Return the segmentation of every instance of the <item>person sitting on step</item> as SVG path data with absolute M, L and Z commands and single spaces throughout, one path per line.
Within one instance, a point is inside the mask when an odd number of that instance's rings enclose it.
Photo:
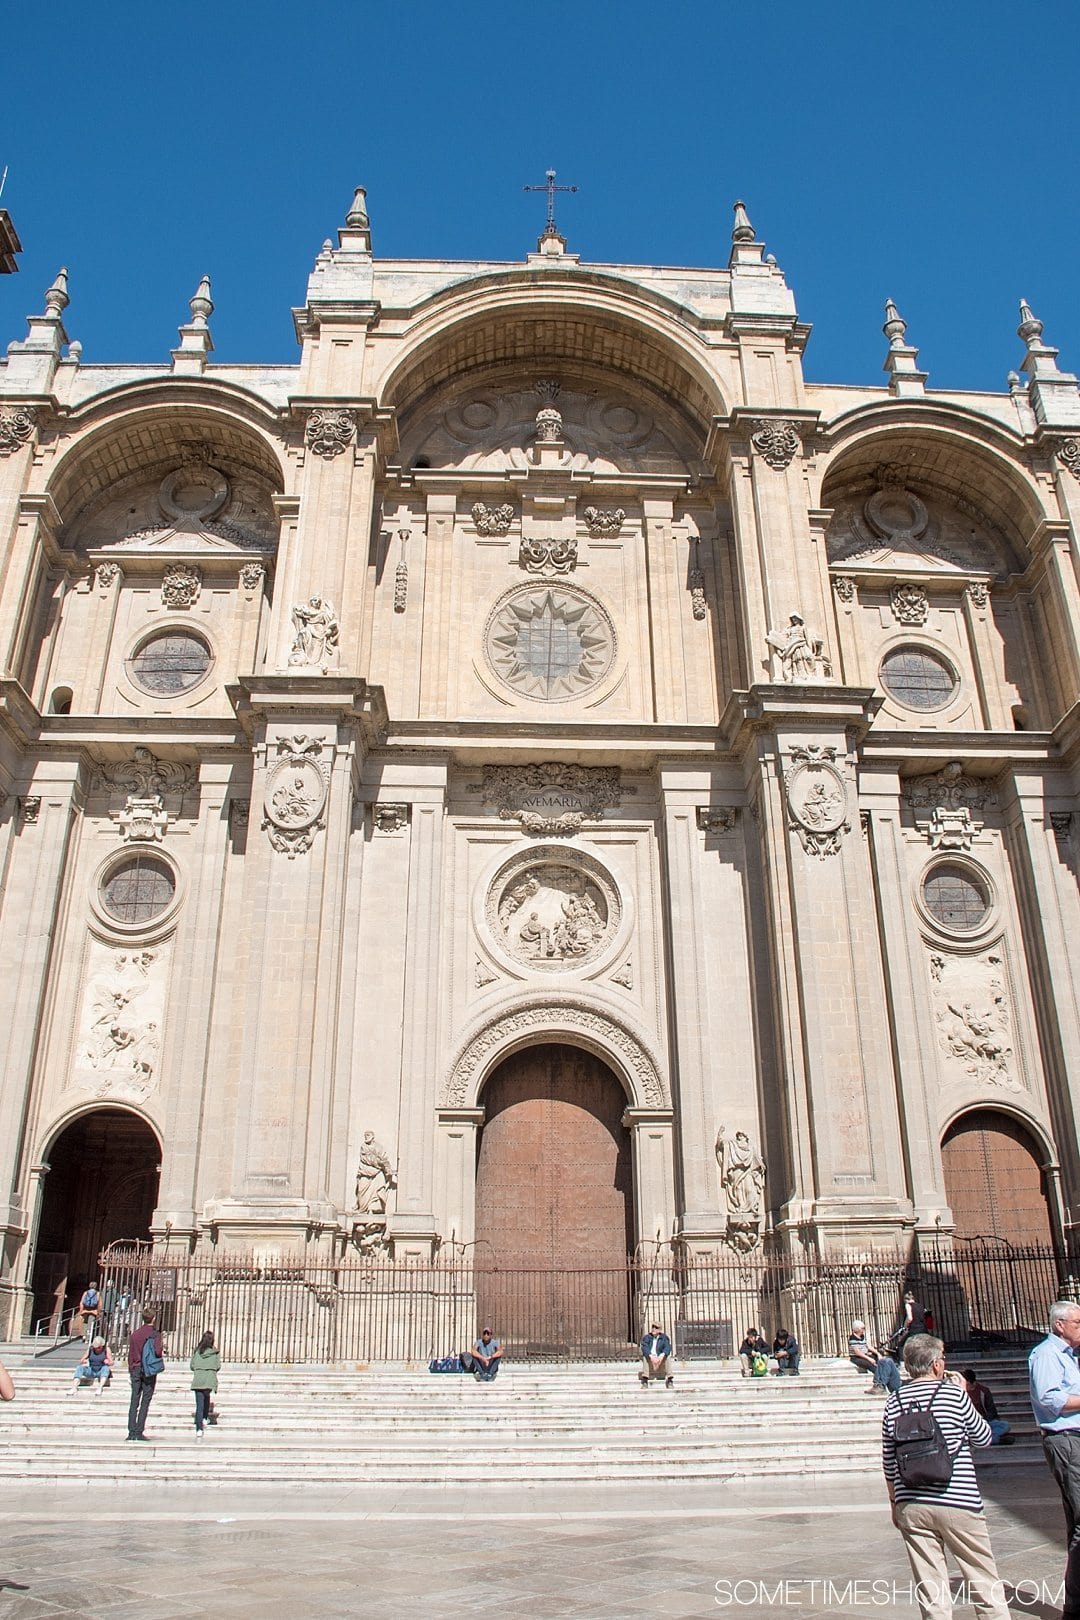
M 760 1363 L 763 1371 L 767 1371 L 768 1346 L 758 1327 L 754 1326 L 749 1329 L 739 1348 L 739 1358 L 743 1378 L 761 1374 L 756 1372 L 756 1364 Z
M 859 1371 L 869 1372 L 874 1376 L 867 1392 L 872 1394 L 878 1390 L 886 1390 L 891 1393 L 898 1391 L 901 1383 L 900 1370 L 895 1360 L 870 1342 L 867 1336 L 865 1323 L 858 1319 L 853 1322 L 848 1344 L 849 1358 Z
M 477 1380 L 486 1382 L 495 1380 L 503 1353 L 500 1343 L 493 1335 L 490 1327 L 484 1327 L 480 1337 L 475 1341 L 472 1354 L 462 1356 L 463 1370 L 473 1372 Z
M 100 1396 L 111 1378 L 113 1364 L 111 1355 L 105 1339 L 100 1335 L 93 1338 L 84 1360 L 76 1367 L 68 1394 L 73 1396 L 83 1382 L 89 1382 L 93 1385 L 96 1395 Z
M 640 1348 L 643 1367 L 639 1373 L 639 1380 L 642 1386 L 647 1388 L 652 1379 L 664 1378 L 666 1388 L 673 1388 L 674 1382 L 673 1376 L 669 1369 L 669 1358 L 673 1352 L 670 1339 L 658 1323 L 653 1322 L 641 1341 Z
M 775 1336 L 771 1354 L 777 1363 L 776 1372 L 782 1374 L 798 1375 L 801 1356 L 801 1350 L 794 1336 L 782 1327 Z

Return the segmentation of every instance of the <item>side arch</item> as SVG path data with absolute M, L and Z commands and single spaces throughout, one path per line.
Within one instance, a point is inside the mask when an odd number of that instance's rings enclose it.
M 670 1088 L 658 1059 L 644 1039 L 602 1007 L 575 997 L 547 997 L 519 1007 L 496 1011 L 460 1045 L 445 1077 L 440 1104 L 443 1108 L 476 1108 L 483 1084 L 490 1072 L 508 1055 L 529 1045 L 554 1043 L 579 1046 L 595 1054 L 610 1067 L 625 1089 L 629 1107 L 668 1110 L 671 1106 Z

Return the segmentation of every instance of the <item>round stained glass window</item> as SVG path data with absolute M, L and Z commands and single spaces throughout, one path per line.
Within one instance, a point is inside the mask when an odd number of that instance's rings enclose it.
M 130 925 L 151 921 L 167 910 L 175 897 L 176 887 L 173 871 L 165 861 L 148 854 L 139 854 L 115 867 L 104 880 L 101 887 L 101 902 L 105 911 L 118 922 Z
M 970 871 L 955 865 L 941 865 L 933 869 L 923 884 L 923 897 L 927 911 L 943 928 L 959 932 L 971 932 L 983 925 L 990 911 L 989 893 Z
M 210 667 L 211 657 L 209 648 L 202 638 L 190 632 L 175 630 L 155 636 L 143 643 L 129 661 L 129 670 L 134 683 L 148 693 L 160 696 L 175 696 L 184 694 L 199 684 Z
M 881 661 L 880 678 L 887 691 L 898 703 L 910 709 L 927 712 L 945 707 L 955 695 L 959 683 L 954 672 L 943 659 L 926 650 L 907 647 L 891 652 Z

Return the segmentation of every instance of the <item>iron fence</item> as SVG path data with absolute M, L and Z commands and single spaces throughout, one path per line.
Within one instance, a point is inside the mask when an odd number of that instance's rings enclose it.
M 1042 1332 L 1048 1302 L 1076 1290 L 1069 1265 L 1050 1249 L 1012 1249 L 1000 1242 L 954 1242 L 882 1255 L 780 1256 L 759 1248 L 750 1255 L 697 1258 L 673 1244 L 618 1268 L 522 1268 L 442 1256 L 430 1263 L 382 1261 L 356 1256 L 319 1263 L 241 1255 L 172 1256 L 144 1245 L 113 1245 L 101 1258 L 104 1329 L 115 1347 L 122 1347 L 147 1306 L 154 1308 L 174 1356 L 187 1356 L 208 1327 L 227 1360 L 258 1362 L 424 1361 L 469 1347 L 484 1325 L 490 1325 L 512 1359 L 533 1361 L 606 1359 L 632 1356 L 645 1328 L 654 1320 L 671 1333 L 682 1356 L 731 1356 L 751 1325 L 771 1336 L 781 1326 L 794 1333 L 806 1356 L 845 1354 L 852 1320 L 864 1320 L 871 1338 L 885 1343 L 899 1325 L 903 1290 L 910 1285 L 932 1312 L 936 1331 L 957 1348 L 1030 1343 Z

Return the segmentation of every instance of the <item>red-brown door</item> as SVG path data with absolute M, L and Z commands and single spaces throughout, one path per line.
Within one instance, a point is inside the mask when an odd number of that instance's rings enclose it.
M 1021 1124 L 1005 1114 L 984 1108 L 964 1115 L 950 1128 L 941 1147 L 946 1191 L 959 1236 L 966 1238 L 1005 1238 L 1012 1246 L 1050 1245 L 1051 1231 L 1040 1166 L 1033 1141 Z
M 553 1044 L 527 1048 L 504 1062 L 487 1083 L 481 1099 L 485 1112 L 477 1165 L 477 1264 L 499 1268 L 479 1280 L 478 1308 L 512 1349 L 586 1354 L 623 1348 L 630 1330 L 626 1267 L 632 1232 L 632 1193 L 629 1139 L 620 1119 L 627 1102 L 619 1083 L 599 1058 L 573 1047 Z

